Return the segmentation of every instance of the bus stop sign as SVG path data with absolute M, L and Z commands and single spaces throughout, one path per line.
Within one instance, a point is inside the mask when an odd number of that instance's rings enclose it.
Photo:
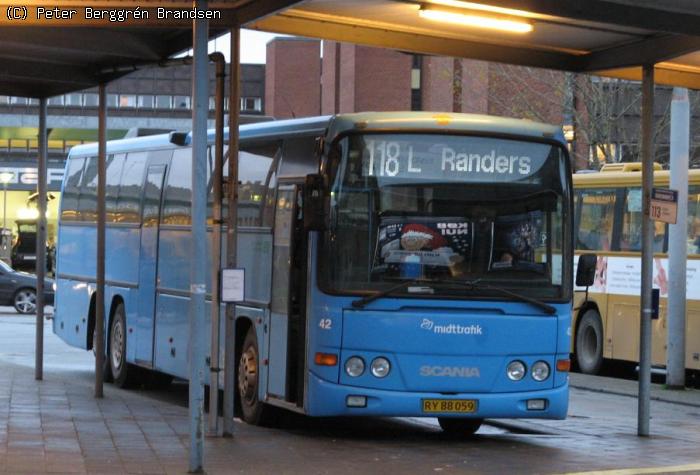
M 650 203 L 649 213 L 652 220 L 664 222 L 670 224 L 676 224 L 677 216 L 678 192 L 671 189 L 653 188 Z

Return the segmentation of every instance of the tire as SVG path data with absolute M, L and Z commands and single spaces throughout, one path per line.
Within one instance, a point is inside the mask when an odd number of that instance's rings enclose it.
M 603 361 L 603 330 L 602 321 L 597 311 L 593 309 L 588 309 L 581 317 L 577 326 L 575 345 L 576 353 L 576 361 L 581 372 L 587 374 L 596 374 L 600 371 Z
M 119 303 L 116 307 L 110 324 L 108 356 L 111 373 L 113 377 L 114 384 L 121 388 L 126 388 L 135 385 L 138 381 L 138 368 L 126 362 L 127 334 L 127 328 L 125 322 L 125 313 L 123 303 Z
M 14 296 L 13 300 L 13 304 L 15 309 L 18 313 L 25 314 L 32 314 L 36 312 L 36 293 L 35 289 L 29 288 L 22 288 L 17 291 Z
M 237 382 L 238 394 L 241 410 L 241 417 L 245 422 L 255 425 L 268 425 L 271 421 L 271 408 L 267 405 L 259 400 L 258 396 L 259 388 L 259 368 L 260 364 L 256 333 L 254 327 L 251 326 L 247 333 L 239 355 L 237 370 Z
M 469 437 L 475 434 L 483 423 L 483 419 L 477 418 L 458 418 L 438 417 L 438 421 L 440 426 L 447 435 L 458 437 Z

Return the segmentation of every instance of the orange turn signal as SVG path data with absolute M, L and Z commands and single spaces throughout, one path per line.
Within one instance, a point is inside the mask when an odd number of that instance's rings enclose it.
M 333 366 L 337 365 L 338 361 L 338 357 L 334 354 L 320 353 L 316 353 L 314 360 L 316 365 L 325 366 Z
M 569 359 L 565 359 L 561 360 L 557 360 L 556 365 L 556 367 L 557 371 L 564 372 L 569 372 L 570 370 L 571 363 Z

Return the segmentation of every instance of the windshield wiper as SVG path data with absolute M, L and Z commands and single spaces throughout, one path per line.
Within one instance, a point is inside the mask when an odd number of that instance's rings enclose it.
M 429 281 L 444 284 L 463 286 L 473 290 L 490 290 L 495 291 L 519 301 L 525 302 L 544 310 L 546 313 L 551 315 L 556 313 L 556 308 L 546 303 L 536 299 L 508 290 L 504 288 L 483 283 L 481 283 L 479 279 L 471 281 L 455 281 L 440 279 L 438 280 L 433 280 Z
M 433 282 L 432 280 L 414 279 L 403 281 L 387 289 L 380 291 L 378 291 L 372 294 L 353 301 L 351 303 L 353 308 L 362 308 L 371 302 L 377 299 L 388 295 L 394 292 L 410 286 L 411 285 L 416 285 Z M 428 287 L 420 287 L 426 291 L 422 293 L 431 293 L 432 289 Z
M 431 284 L 455 285 L 464 287 L 474 290 L 492 290 L 517 300 L 528 303 L 541 309 L 551 315 L 556 313 L 556 308 L 542 301 L 511 291 L 504 288 L 481 283 L 478 279 L 473 281 L 455 281 L 440 279 L 411 279 L 399 283 L 389 288 L 372 294 L 353 301 L 351 304 L 353 308 L 363 308 L 369 303 L 375 300 L 412 285 Z M 431 287 L 421 287 L 427 290 Z

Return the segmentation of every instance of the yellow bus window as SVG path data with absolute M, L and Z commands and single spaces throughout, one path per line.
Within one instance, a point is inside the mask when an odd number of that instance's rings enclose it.
M 688 199 L 688 219 L 687 223 L 688 231 L 688 243 L 687 250 L 688 254 L 700 254 L 700 186 L 696 185 L 689 186 Z
M 578 234 L 576 242 L 576 248 L 583 250 L 610 250 L 611 246 L 616 192 L 612 189 L 597 189 L 593 190 L 583 190 L 580 195 L 580 218 Z

